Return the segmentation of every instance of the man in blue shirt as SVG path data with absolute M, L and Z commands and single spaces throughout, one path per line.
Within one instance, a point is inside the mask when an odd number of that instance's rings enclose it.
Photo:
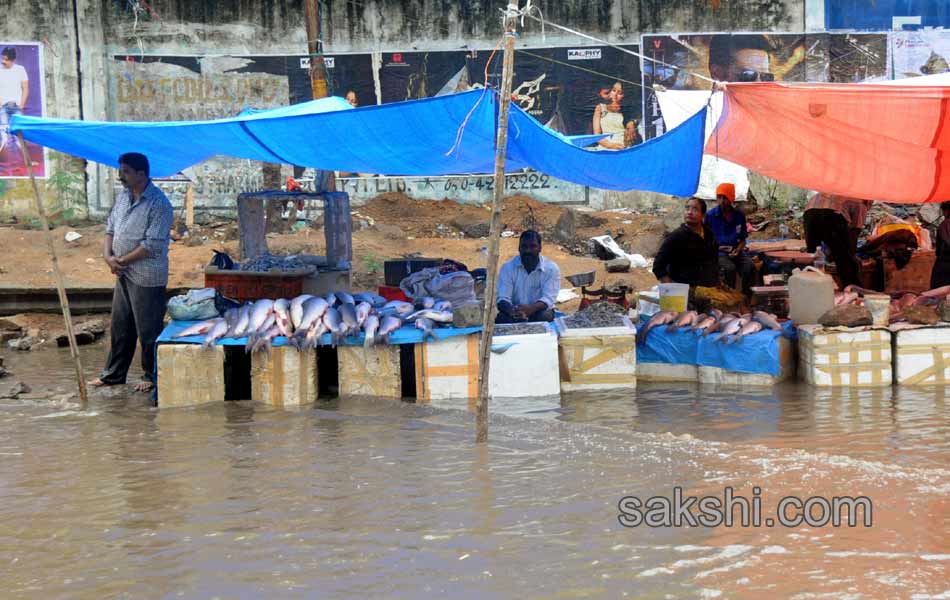
M 734 286 L 737 273 L 741 279 L 741 286 L 744 293 L 750 295 L 754 274 L 754 265 L 750 257 L 744 253 L 748 233 L 745 215 L 735 207 L 735 186 L 731 183 L 721 183 L 716 190 L 718 205 L 706 213 L 705 223 L 713 232 L 719 247 L 719 265 L 724 282 Z
M 560 273 L 557 264 L 541 256 L 541 235 L 535 230 L 526 230 L 521 235 L 519 243 L 519 255 L 502 265 L 498 277 L 497 314 L 496 323 L 537 322 L 552 321 L 554 317 L 553 310 L 560 287 Z

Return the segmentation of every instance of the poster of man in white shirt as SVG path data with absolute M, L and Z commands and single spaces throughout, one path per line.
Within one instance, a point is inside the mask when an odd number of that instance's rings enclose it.
M 38 44 L 8 43 L 0 41 L 0 178 L 28 177 L 27 166 L 15 136 L 10 131 L 10 122 L 14 115 L 21 114 L 32 116 L 43 116 L 42 46 Z M 40 177 L 46 177 L 43 148 L 28 142 L 27 146 L 35 174 Z

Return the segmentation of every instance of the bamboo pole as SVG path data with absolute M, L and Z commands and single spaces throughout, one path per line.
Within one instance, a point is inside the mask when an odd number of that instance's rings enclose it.
M 87 405 L 87 392 L 81 360 L 73 329 L 71 313 L 52 234 L 38 184 L 35 177 L 32 164 L 22 132 L 18 132 L 17 135 L 23 159 L 27 167 L 30 180 L 33 188 L 36 207 L 45 236 L 51 260 L 59 298 L 64 318 L 70 350 L 74 363 L 79 391 L 81 409 L 85 409 Z
M 479 353 L 479 394 L 476 407 L 476 443 L 486 443 L 488 435 L 488 416 L 490 353 L 496 311 L 497 277 L 500 243 L 501 221 L 505 184 L 505 166 L 508 130 L 508 119 L 511 96 L 514 50 L 514 43 L 516 31 L 518 2 L 509 0 L 505 20 L 504 54 L 502 83 L 499 98 L 500 104 L 497 131 L 495 157 L 494 188 L 490 226 L 483 319 Z

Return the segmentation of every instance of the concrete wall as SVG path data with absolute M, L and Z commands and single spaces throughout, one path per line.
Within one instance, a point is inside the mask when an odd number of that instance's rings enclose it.
M 149 2 L 93 0 L 29 0 L 16 3 L 4 0 L 0 31 L 7 40 L 42 40 L 49 45 L 45 59 L 47 116 L 93 119 L 161 119 L 206 118 L 233 114 L 246 105 L 271 106 L 287 103 L 292 91 L 268 73 L 241 73 L 238 55 L 290 55 L 306 53 L 302 1 L 240 0 L 229 2 L 206 0 L 153 0 Z M 327 53 L 435 50 L 493 47 L 501 36 L 500 0 L 324 0 L 322 24 Z M 549 0 L 538 2 L 546 18 L 614 42 L 639 43 L 640 33 L 719 30 L 796 31 L 805 28 L 805 0 Z M 260 165 L 247 161 L 217 160 L 196 168 L 196 199 L 199 204 L 219 205 L 222 199 L 261 186 Z M 87 205 L 92 216 L 102 217 L 111 205 L 115 182 L 113 169 L 91 164 L 86 168 Z M 540 25 L 530 21 L 518 44 L 523 46 L 584 45 L 583 40 L 548 28 L 543 39 Z M 23 183 L 0 180 L 0 213 L 31 213 Z M 168 187 L 176 204 L 186 185 L 181 182 Z M 151 56 L 182 56 L 180 61 L 149 62 Z M 81 173 L 75 164 L 63 163 L 70 174 Z M 188 57 L 207 57 L 189 64 Z M 222 93 L 204 93 L 208 86 Z

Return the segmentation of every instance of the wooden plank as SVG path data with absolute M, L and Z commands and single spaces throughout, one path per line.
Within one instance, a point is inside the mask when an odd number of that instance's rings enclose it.
M 162 408 L 192 406 L 211 402 L 224 401 L 225 395 L 224 366 L 224 347 L 214 346 L 206 350 L 196 344 L 159 344 L 157 353 L 158 369 L 158 407 Z
M 266 231 L 264 204 L 262 197 L 252 194 L 239 194 L 238 199 L 239 237 L 239 253 L 242 261 L 254 258 L 267 252 Z
M 339 396 L 372 396 L 384 398 L 400 399 L 402 394 L 400 357 L 399 346 L 375 346 L 371 348 L 365 348 L 361 346 L 339 346 L 338 351 L 339 375 Z
M 184 203 L 185 205 L 185 224 L 190 233 L 194 228 L 194 188 L 191 182 L 187 186 Z
M 318 394 L 318 377 L 316 353 L 311 351 L 300 352 L 293 348 L 283 346 L 274 348 L 268 353 L 258 353 L 251 356 L 251 380 L 252 400 L 277 407 L 298 407 L 316 402 Z

